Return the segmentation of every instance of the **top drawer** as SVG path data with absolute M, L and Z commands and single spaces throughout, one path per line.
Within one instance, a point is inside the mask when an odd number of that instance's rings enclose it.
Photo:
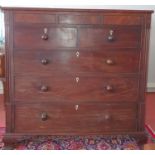
M 74 15 L 75 14 L 70 15 L 68 14 L 64 15 L 60 15 L 58 21 L 60 22 L 58 23 L 65 24 L 96 24 L 113 25 L 140 25 L 142 24 L 142 20 L 141 16 L 133 15 L 111 15 L 95 14 L 87 15 L 89 14 L 80 13 L 82 14 Z
M 42 23 L 56 23 L 56 15 L 54 14 L 48 14 L 36 13 L 32 12 L 30 13 L 15 13 L 14 18 L 14 22 L 17 23 L 37 23 L 35 24 Z
M 59 15 L 59 19 L 58 20 L 60 24 L 93 24 L 91 25 L 101 24 L 102 22 L 102 16 L 98 15 L 93 15 L 95 14 L 90 15 L 86 14 L 72 15 L 66 14 L 68 15 Z
M 139 16 L 134 16 L 136 15 L 130 16 L 132 15 L 128 16 L 130 15 L 118 15 L 120 16 L 116 15 L 106 15 L 108 16 L 104 16 L 104 24 L 107 25 L 141 25 L 142 23 L 142 18 Z

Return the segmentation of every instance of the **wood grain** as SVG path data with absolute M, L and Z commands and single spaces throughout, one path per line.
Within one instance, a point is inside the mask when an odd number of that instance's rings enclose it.
M 72 133 L 79 134 L 83 133 L 90 134 L 95 132 L 96 133 L 101 133 L 105 131 L 111 132 L 116 131 L 118 132 L 123 131 L 123 132 L 130 131 L 135 131 L 136 129 L 136 107 L 132 105 L 124 106 L 109 105 L 105 105 L 99 104 L 100 105 L 88 104 L 80 104 L 78 110 L 75 110 L 75 105 L 56 105 L 58 104 L 52 105 L 45 105 L 41 104 L 37 105 L 23 105 L 25 104 L 18 106 L 15 108 L 16 117 L 15 126 L 15 132 L 21 133 L 24 132 L 30 133 L 39 132 L 49 132 L 54 133 L 56 132 L 58 134 L 65 133 L 67 134 L 71 132 Z M 41 116 L 42 112 L 46 112 L 48 116 L 47 120 L 43 121 L 42 122 Z
M 30 51 L 18 50 L 14 52 L 14 66 L 15 74 L 19 75 L 45 75 L 60 74 L 64 72 L 77 74 L 82 72 L 85 73 L 95 73 L 97 74 L 98 72 L 103 74 L 110 73 L 135 73 L 139 72 L 139 62 L 140 52 L 136 50 L 121 49 L 117 50 L 111 50 L 107 49 L 105 50 L 94 50 L 96 51 L 90 50 L 53 50 L 49 51 L 45 50 L 32 50 Z M 49 62 L 45 65 L 40 62 L 45 59 Z M 113 61 L 113 64 L 107 64 L 108 59 L 109 60 Z M 79 54 L 78 56 L 76 55 Z
M 133 10 L 111 10 L 65 9 L 3 8 L 5 16 L 5 31 L 6 41 L 5 72 L 6 80 L 4 84 L 5 88 L 6 122 L 6 133 L 4 139 L 6 144 L 13 143 L 18 137 L 26 135 L 89 135 L 93 134 L 98 135 L 103 135 L 126 134 L 137 138 L 138 142 L 144 143 L 146 139 L 144 128 L 145 104 L 145 95 L 148 56 L 149 36 L 152 11 L 142 10 L 143 11 Z
M 60 76 L 62 77 L 50 76 L 51 77 L 44 76 L 40 77 L 24 76 L 16 77 L 15 80 L 15 100 L 18 101 L 24 101 L 28 102 L 35 101 L 40 101 L 44 102 L 48 101 L 67 102 L 101 102 L 99 101 L 108 102 L 134 102 L 138 100 L 138 82 L 137 78 L 105 78 L 101 77 L 83 76 L 78 76 L 78 77 L 75 75 L 74 77 Z M 48 90 L 46 92 L 42 92 L 41 87 L 44 86 L 48 87 Z M 107 90 L 107 86 L 111 86 L 113 90 Z M 77 83 L 76 78 L 80 79 Z

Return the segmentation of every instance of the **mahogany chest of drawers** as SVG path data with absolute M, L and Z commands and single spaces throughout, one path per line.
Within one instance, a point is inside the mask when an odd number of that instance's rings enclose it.
M 144 139 L 145 94 L 147 66 L 149 35 L 151 16 L 152 11 L 94 10 L 60 9 L 45 9 L 3 8 L 5 15 L 6 45 L 6 71 L 5 94 L 6 116 L 6 132 L 4 140 L 7 142 L 16 137 L 31 135 L 125 135 L 131 135 L 139 138 Z

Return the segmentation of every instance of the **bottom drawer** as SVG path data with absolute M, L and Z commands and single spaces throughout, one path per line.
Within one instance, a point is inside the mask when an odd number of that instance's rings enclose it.
M 101 134 L 105 132 L 121 132 L 136 131 L 136 118 L 137 112 L 136 106 L 131 104 L 129 105 L 125 105 L 93 104 L 83 104 L 76 105 L 54 104 L 47 105 L 43 104 L 37 104 L 29 105 L 31 104 L 19 105 L 15 105 L 15 132 L 22 133 L 46 133 L 63 135 L 68 134 Z

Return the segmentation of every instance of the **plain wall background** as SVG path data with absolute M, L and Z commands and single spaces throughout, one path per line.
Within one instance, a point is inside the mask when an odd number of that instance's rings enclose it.
M 77 5 L 80 3 L 76 3 L 76 5 L 74 5 L 70 3 L 67 3 L 68 1 L 65 2 L 65 0 L 58 0 L 54 2 L 44 1 L 38 1 L 38 3 L 24 3 L 20 1 L 16 0 L 19 3 L 15 3 L 15 1 L 10 2 L 12 1 L 5 2 L 7 1 L 1 1 L 0 5 L 2 6 L 6 6 L 23 7 L 40 7 L 57 8 L 82 8 L 99 9 L 121 9 L 138 10 L 154 10 L 155 12 L 155 5 L 89 5 L 90 0 L 82 0 L 85 2 L 85 5 Z M 149 89 L 149 91 L 155 91 L 155 68 L 154 70 L 155 64 L 155 60 L 154 62 L 155 54 L 155 13 L 153 14 L 152 15 L 151 31 L 150 40 L 150 49 L 149 56 L 148 73 L 148 80 L 147 85 Z M 88 5 L 86 5 L 87 2 Z

